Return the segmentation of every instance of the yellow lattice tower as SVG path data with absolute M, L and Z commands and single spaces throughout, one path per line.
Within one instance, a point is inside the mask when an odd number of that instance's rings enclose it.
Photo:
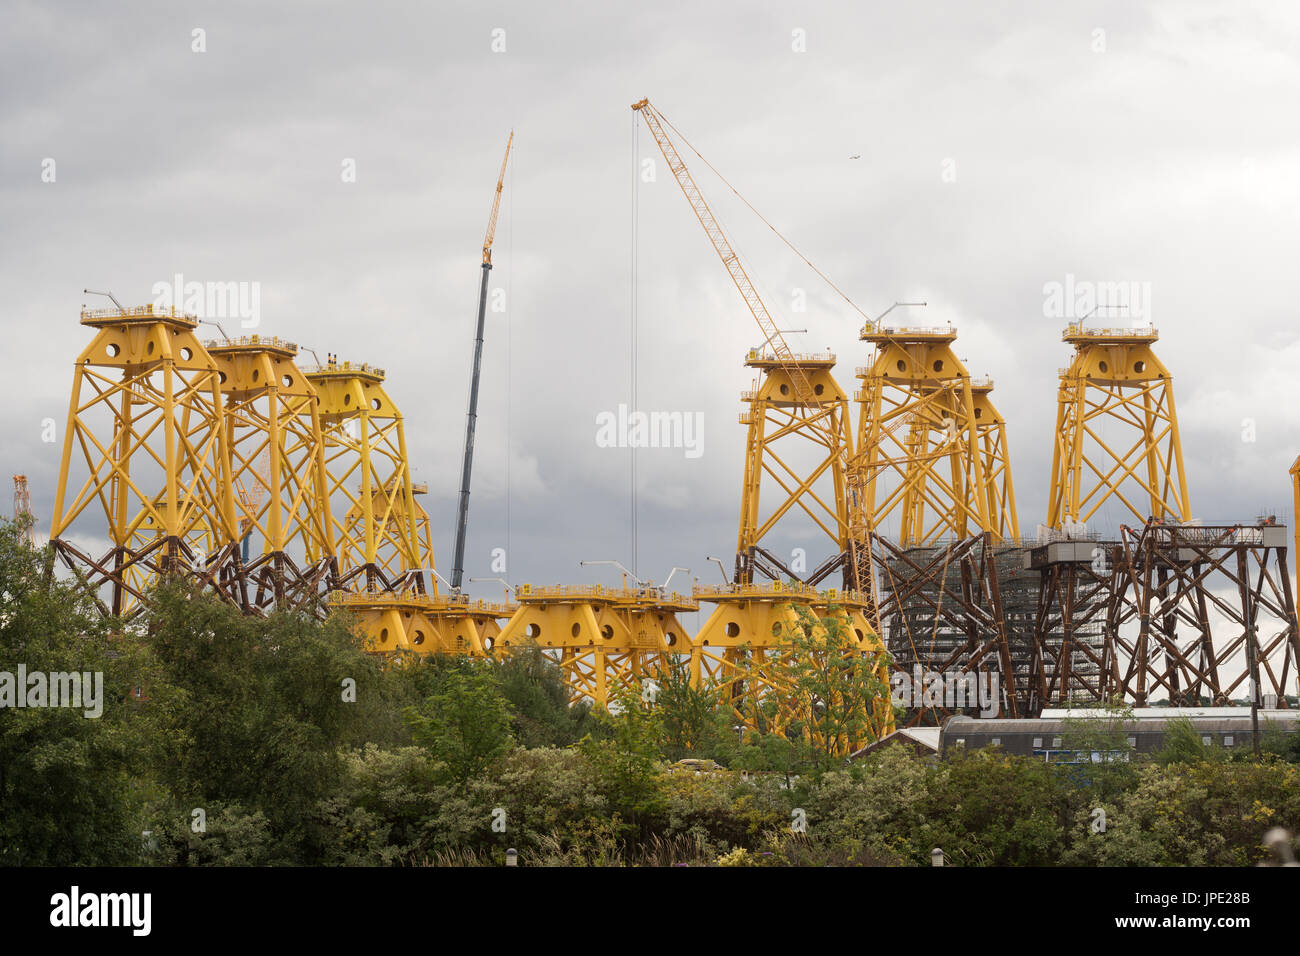
M 417 531 L 418 513 L 415 504 L 401 413 L 383 388 L 384 371 L 373 366 L 345 361 L 304 370 L 320 399 L 319 413 L 323 431 L 329 490 L 342 586 L 351 591 L 425 590 L 420 569 L 432 566 L 426 542 L 420 540 Z
M 976 441 L 967 448 L 967 455 L 973 454 L 976 449 L 983 457 L 983 477 L 991 528 L 997 537 L 1004 540 L 1018 540 L 1020 536 L 1016 507 L 1006 423 L 1000 412 L 991 400 L 990 395 L 994 387 L 992 378 L 974 379 L 971 384 L 976 425 Z M 965 470 L 968 475 L 973 474 L 973 466 L 968 462 Z
M 762 379 L 753 390 L 741 394 L 748 407 L 739 420 L 748 427 L 737 549 L 736 583 L 752 583 L 755 569 L 766 570 L 768 579 L 800 577 L 762 545 L 766 538 L 791 511 L 802 512 L 827 536 L 837 558 L 847 552 L 849 530 L 845 476 L 839 462 L 851 454 L 852 440 L 848 399 L 831 374 L 836 359 L 830 355 L 795 356 L 812 397 L 806 401 L 795 400 L 796 381 L 775 355 L 751 350 L 745 365 L 761 372 Z M 810 448 L 815 451 L 816 462 L 808 466 L 793 462 L 791 454 Z M 765 483 L 774 502 L 764 509 L 761 492 Z
M 1048 527 L 1060 529 L 1088 522 L 1110 498 L 1116 498 L 1139 522 L 1153 518 L 1183 522 L 1191 517 L 1186 478 L 1170 373 L 1151 350 L 1159 335 L 1155 328 L 1088 328 L 1071 323 L 1061 337 L 1076 348 L 1071 365 L 1060 372 L 1057 424 L 1049 498 Z
M 840 620 L 857 653 L 877 654 L 881 649 L 869 590 L 837 589 L 820 594 L 815 585 L 838 569 L 845 582 L 855 581 L 854 524 L 845 463 L 853 459 L 853 439 L 848 396 L 831 375 L 836 359 L 830 355 L 794 355 L 809 398 L 797 399 L 796 380 L 776 356 L 753 350 L 745 363 L 763 374 L 760 384 L 741 397 L 749 406 L 739 420 L 748 427 L 734 583 L 720 588 L 696 586 L 695 597 L 716 606 L 692 642 L 691 673 L 693 681 L 727 684 L 739 719 L 748 722 L 756 711 L 755 701 L 766 698 L 779 702 L 775 730 L 800 717 L 790 688 L 781 685 L 782 664 L 791 652 L 792 636 L 802 625 L 797 606 L 806 606 L 816 619 L 832 616 Z M 779 524 L 800 513 L 827 538 L 832 557 L 805 576 L 807 584 L 763 543 Z M 812 448 L 810 464 L 793 457 Z M 883 703 L 879 716 L 887 723 L 893 715 Z M 756 572 L 769 580 L 755 581 Z
M 491 639 L 498 631 L 497 619 L 508 615 L 515 609 L 438 591 L 427 513 L 416 501 L 417 486 L 411 479 L 402 414 L 383 388 L 384 370 L 363 363 L 333 363 L 304 370 L 319 396 L 328 484 L 342 590 L 333 593 L 332 603 L 356 613 L 359 629 L 375 652 L 457 653 L 486 654 Z
M 1015 527 L 1015 515 L 1005 516 L 991 504 L 1009 490 L 1010 470 L 1005 466 L 998 479 L 989 480 L 987 454 L 997 452 L 1006 457 L 1005 433 L 1000 444 L 983 451 L 977 411 L 985 407 L 978 404 L 969 373 L 951 349 L 957 333 L 951 326 L 938 328 L 894 328 L 868 322 L 859 337 L 875 346 L 871 364 L 857 371 L 863 385 L 857 396 L 861 406 L 857 441 L 864 467 L 866 508 L 873 531 L 880 531 L 891 513 L 898 512 L 900 545 L 931 545 L 946 537 L 961 539 L 987 531 L 1001 538 L 1006 525 Z
M 225 591 L 232 583 L 224 574 L 230 568 L 237 544 L 231 486 L 226 468 L 220 379 L 216 363 L 193 334 L 198 320 L 173 310 L 146 306 L 125 310 L 83 310 L 80 321 L 97 333 L 76 361 L 50 535 L 54 550 L 71 569 L 83 572 L 104 613 L 134 615 L 145 590 L 162 574 L 191 573 Z M 84 536 L 100 533 L 91 523 L 103 517 L 111 547 L 102 558 L 93 559 L 67 538 L 75 521 Z M 106 587 L 109 593 L 107 604 L 98 595 Z
M 1292 523 L 1293 527 L 1293 547 L 1292 558 L 1296 566 L 1295 594 L 1300 595 L 1300 456 L 1298 456 L 1289 470 L 1292 479 L 1293 501 Z M 1300 693 L 1300 673 L 1297 673 L 1297 692 Z
M 869 624 L 871 605 L 865 593 L 832 589 L 822 591 L 799 582 L 772 581 L 755 584 L 696 586 L 693 593 L 697 600 L 717 605 L 705 625 L 691 643 L 690 674 L 694 686 L 724 687 L 737 720 L 750 729 L 783 734 L 792 724 L 809 725 L 810 719 L 800 688 L 791 685 L 789 663 L 796 652 L 794 635 L 801 631 L 818 642 L 828 633 L 823 621 L 834 621 L 845 637 L 845 659 L 868 655 L 874 675 L 887 686 L 889 670 L 882 643 Z M 894 729 L 893 710 L 886 695 L 871 703 L 870 737 L 875 740 Z M 811 615 L 812 626 L 806 630 L 807 615 Z
M 572 700 L 587 698 L 600 707 L 607 707 L 624 691 L 644 692 L 647 680 L 657 680 L 669 667 L 669 656 L 690 653 L 690 640 L 677 615 L 698 610 L 697 600 L 650 585 L 642 587 L 565 586 L 537 587 L 523 583 L 514 592 L 519 606 L 494 643 L 496 651 L 506 653 L 536 644 L 558 661 Z
M 246 608 L 265 608 L 272 604 L 294 606 L 314 603 L 334 576 L 335 544 L 325 460 L 325 448 L 315 388 L 294 362 L 298 346 L 269 336 L 254 335 L 238 339 L 208 342 L 207 349 L 217 363 L 225 401 L 225 432 L 229 451 L 228 467 L 236 493 L 234 499 L 241 539 L 250 534 L 259 539 L 259 554 L 245 565 Z

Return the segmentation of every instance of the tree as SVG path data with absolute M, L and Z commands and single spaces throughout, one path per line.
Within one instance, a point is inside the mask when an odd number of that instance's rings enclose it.
M 12 523 L 0 519 L 0 666 L 7 688 L 0 712 L 0 865 L 122 865 L 136 861 L 141 838 L 134 824 L 141 794 L 135 782 L 143 766 L 141 723 L 130 698 L 142 652 L 134 635 L 103 620 L 78 584 L 46 580 L 45 555 L 23 543 Z M 83 696 L 80 707 L 53 706 L 49 691 L 51 674 L 90 674 L 94 707 Z M 38 699 L 27 694 L 44 679 L 47 691 Z M 19 694 L 25 704 L 41 701 L 43 705 L 17 707 Z M 28 678 L 19 685 L 20 668 Z
M 581 739 L 590 721 L 590 705 L 585 701 L 570 704 L 568 692 L 561 670 L 534 641 L 526 646 L 515 649 L 499 663 L 497 673 L 502 692 L 509 703 L 512 712 L 511 725 L 512 734 L 520 745 L 528 748 L 566 746 Z
M 183 580 L 167 581 L 151 592 L 145 639 L 156 663 L 156 675 L 142 682 L 146 699 L 142 709 L 151 729 L 154 775 L 181 811 L 221 804 L 248 821 L 262 814 L 271 843 L 262 862 L 313 862 L 318 858 L 322 836 L 313 814 L 324 786 L 340 778 L 342 748 L 358 738 L 382 679 L 382 662 L 362 650 L 361 642 L 341 617 L 321 622 L 299 611 L 276 611 L 264 618 L 254 617 Z
M 1156 761 L 1164 767 L 1174 763 L 1193 764 L 1198 763 L 1208 758 L 1210 754 L 1202 742 L 1198 731 L 1190 719 L 1185 716 L 1179 716 L 1166 720 L 1163 747 L 1156 756 Z
M 594 769 L 611 807 L 633 826 L 640 828 L 647 818 L 662 809 L 657 786 L 659 770 L 659 747 L 662 734 L 662 718 L 658 710 L 642 702 L 636 691 L 624 688 L 609 709 L 592 711 L 595 718 L 610 734 L 603 740 L 590 733 L 578 745 Z
M 1119 701 L 1101 704 L 1097 716 L 1066 717 L 1063 721 L 1063 749 L 1076 752 L 1081 762 L 1067 767 L 1070 777 L 1089 789 L 1097 801 L 1112 800 L 1121 792 L 1130 788 L 1136 783 L 1136 771 L 1132 760 L 1135 748 L 1129 743 L 1128 730 L 1134 719 L 1132 706 Z
M 879 738 L 882 726 L 892 714 L 888 682 L 887 656 L 883 650 L 865 651 L 858 646 L 843 610 L 833 606 L 820 618 L 804 605 L 795 607 L 798 623 L 787 628 L 784 634 L 790 646 L 773 668 L 774 693 L 787 715 L 785 736 L 804 741 L 815 763 L 824 769 L 834 766 L 854 750 Z
M 657 674 L 654 705 L 660 716 L 661 735 L 660 752 L 669 762 L 691 757 L 721 760 L 729 742 L 730 708 L 723 707 L 721 703 L 725 689 L 709 682 L 695 687 L 690 679 L 689 664 L 674 654 Z
M 427 749 L 435 761 L 442 765 L 445 778 L 462 785 L 483 771 L 511 748 L 513 742 L 510 736 L 511 713 L 493 662 L 462 657 L 451 659 L 439 677 L 433 691 L 420 706 L 407 708 L 406 714 L 415 742 Z

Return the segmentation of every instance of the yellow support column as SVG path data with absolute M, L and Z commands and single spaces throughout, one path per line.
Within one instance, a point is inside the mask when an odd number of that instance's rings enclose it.
M 331 598 L 333 606 L 352 612 L 369 647 L 377 652 L 450 653 L 487 654 L 499 630 L 498 619 L 511 615 L 514 606 L 471 601 L 463 594 L 439 591 L 427 514 L 415 497 L 426 489 L 412 481 L 401 412 L 383 387 L 384 370 L 347 361 L 304 370 L 320 397 L 329 493 L 333 510 L 341 590 Z
M 274 606 L 313 606 L 336 576 L 334 526 L 330 508 L 324 441 L 315 389 L 294 362 L 298 346 L 273 337 L 254 335 L 237 339 L 208 342 L 207 349 L 217 363 L 225 398 L 225 429 L 240 535 L 250 550 L 244 581 L 254 589 L 251 597 L 245 595 L 249 608 L 261 610 Z
M 1153 518 L 1182 523 L 1191 517 L 1188 489 L 1178 428 L 1171 374 L 1151 350 L 1159 335 L 1154 328 L 1087 328 L 1071 323 L 1061 337 L 1076 348 L 1070 367 L 1061 370 L 1056 434 L 1049 494 L 1048 526 L 1059 530 L 1085 524 L 1112 498 L 1140 522 Z
M 189 574 L 225 593 L 232 582 L 228 574 L 237 546 L 232 492 L 226 462 L 219 369 L 195 336 L 196 317 L 145 305 L 132 309 L 83 310 L 80 321 L 96 333 L 76 362 L 50 535 L 55 554 L 69 567 L 84 574 L 103 613 L 130 617 L 139 611 L 144 592 L 163 574 Z M 68 538 L 75 522 L 102 508 L 110 547 L 102 558 L 92 558 Z

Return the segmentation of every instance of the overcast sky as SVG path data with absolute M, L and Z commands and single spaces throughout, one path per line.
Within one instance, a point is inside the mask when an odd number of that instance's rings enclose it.
M 9 471 L 29 474 L 40 528 L 48 531 L 61 445 L 41 442 L 42 419 L 65 420 L 74 358 L 91 336 L 77 321 L 86 286 L 143 305 L 157 281 L 259 282 L 262 331 L 387 369 L 389 393 L 403 410 L 416 478 L 427 481 L 439 567 L 449 572 L 482 236 L 507 134 L 516 131 L 491 276 L 508 306 L 488 319 L 467 573 L 486 576 L 492 548 L 508 548 L 508 579 L 544 583 L 613 580 L 606 569 L 577 567 L 581 559 L 617 559 L 660 581 L 675 564 L 716 580 L 704 555 L 734 556 L 744 440 L 739 393 L 754 377 L 742 361 L 758 330 L 670 175 L 639 186 L 637 406 L 704 415 L 702 455 L 661 448 L 638 452 L 638 553 L 632 554 L 630 451 L 597 447 L 596 416 L 630 401 L 634 171 L 657 150 L 629 105 L 646 95 L 735 186 L 870 315 L 898 300 L 930 303 L 891 318 L 958 327 L 957 351 L 974 374 L 992 374 L 1009 433 L 1022 530 L 1030 534 L 1045 515 L 1058 368 L 1069 362 L 1060 319 L 1044 315 L 1044 285 L 1065 280 L 1149 283 L 1160 357 L 1173 371 L 1194 513 L 1210 522 L 1292 512 L 1287 467 L 1300 449 L 1297 302 L 1300 298 L 1300 6 L 1288 3 L 659 3 L 638 5 L 541 3 L 10 3 L 0 12 L 0 271 L 6 339 L 0 442 Z M 869 355 L 854 314 L 695 161 L 692 166 L 775 314 L 797 350 L 834 349 L 845 389 Z M 794 527 L 777 542 L 825 557 L 817 540 Z M 796 289 L 807 290 L 808 312 L 791 312 Z M 1243 441 L 1243 419 L 1253 419 L 1256 441 Z

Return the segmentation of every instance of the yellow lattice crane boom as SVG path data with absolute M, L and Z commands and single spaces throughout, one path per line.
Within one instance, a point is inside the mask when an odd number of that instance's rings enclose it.
M 645 98 L 631 107 L 642 115 L 674 176 L 762 332 L 766 343 L 773 351 L 782 369 L 790 375 L 795 387 L 795 400 L 806 401 L 812 397 L 812 388 L 807 376 L 789 347 L 743 267 L 738 256 L 711 210 L 672 141 L 664 129 L 664 125 L 672 126 Z
M 504 186 L 504 179 L 513 140 L 513 131 L 511 131 L 499 173 L 492 206 L 484 240 L 482 262 L 486 266 L 491 266 L 491 254 L 498 218 L 501 198 Z

